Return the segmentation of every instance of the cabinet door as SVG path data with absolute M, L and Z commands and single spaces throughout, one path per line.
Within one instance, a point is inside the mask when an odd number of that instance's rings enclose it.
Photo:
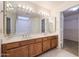
M 51 42 L 51 48 L 53 48 L 57 47 L 57 43 L 58 43 L 57 39 L 52 39 Z
M 30 44 L 29 47 L 29 56 L 31 57 L 35 56 L 35 49 L 34 51 L 35 44 Z
M 45 40 L 47 41 L 43 41 L 43 52 L 49 50 L 50 48 L 50 40 Z
M 28 56 L 28 46 L 22 46 L 24 47 L 14 48 L 16 49 L 7 50 L 6 53 L 8 57 L 24 57 Z
M 42 42 L 37 42 L 35 45 L 35 55 L 38 55 L 42 53 Z

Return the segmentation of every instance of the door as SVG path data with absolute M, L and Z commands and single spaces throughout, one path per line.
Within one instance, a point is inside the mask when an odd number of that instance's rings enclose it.
M 44 52 L 50 49 L 50 40 L 48 38 L 47 40 L 43 40 L 43 52 Z M 44 39 L 46 39 L 45 37 Z
M 30 44 L 29 47 L 29 56 L 32 57 L 36 55 L 35 52 L 35 44 L 33 43 L 34 44 Z
M 7 57 L 27 57 L 28 55 L 28 46 L 24 46 L 22 47 L 16 48 L 9 50 L 6 51 Z
M 42 42 L 37 42 L 35 45 L 35 55 L 38 55 L 42 53 Z
M 51 42 L 51 48 L 53 48 L 57 47 L 58 43 L 57 39 L 52 39 Z

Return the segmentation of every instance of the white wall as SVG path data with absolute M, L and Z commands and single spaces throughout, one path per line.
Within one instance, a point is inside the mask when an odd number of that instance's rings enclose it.
M 41 33 L 40 29 L 41 31 L 41 27 L 40 22 L 41 18 L 37 17 L 33 17 L 32 19 L 31 17 L 32 25 L 32 33 L 30 34 L 37 34 Z
M 1 57 L 1 40 L 2 38 L 1 37 L 3 33 L 3 12 L 1 12 L 2 9 L 3 11 L 3 3 L 4 2 L 0 1 L 0 55 Z
M 2 9 L 3 11 L 3 2 L 0 1 L 0 30 L 0 34 L 3 33 L 3 12 L 1 12 Z
M 75 14 L 77 15 L 73 15 L 65 17 L 64 18 L 64 39 L 72 40 L 73 41 L 77 41 L 78 43 L 78 34 L 79 28 L 78 30 L 78 25 L 79 21 L 78 23 L 79 18 L 78 20 L 79 14 Z

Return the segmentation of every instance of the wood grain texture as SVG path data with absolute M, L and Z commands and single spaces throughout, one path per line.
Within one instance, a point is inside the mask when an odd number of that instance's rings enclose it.
M 44 52 L 50 49 L 50 40 L 49 39 L 44 41 L 43 42 L 43 52 Z
M 2 54 L 5 54 L 2 56 L 13 57 L 29 57 L 27 56 L 32 57 L 33 57 L 43 53 L 47 51 L 56 47 L 57 47 L 58 43 L 58 36 L 50 36 L 46 37 L 38 38 L 35 39 L 27 40 L 16 42 L 6 44 L 2 44 L 2 48 L 1 46 L 2 52 L 1 50 Z
M 6 51 L 7 57 L 23 57 L 28 56 L 28 46 L 25 46 L 21 47 L 9 50 Z

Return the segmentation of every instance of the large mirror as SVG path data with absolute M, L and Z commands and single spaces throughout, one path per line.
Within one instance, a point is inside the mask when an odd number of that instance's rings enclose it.
M 20 35 L 29 34 L 36 34 L 47 33 L 51 33 L 51 31 L 49 27 L 50 27 L 49 20 L 49 15 L 48 14 L 44 12 L 45 13 L 40 13 L 39 9 L 40 10 L 39 8 L 38 10 L 34 9 L 34 6 L 33 6 L 28 2 L 23 3 L 25 2 L 15 2 L 11 1 L 13 2 L 8 1 L 10 2 L 5 2 L 5 12 L 6 10 L 5 15 L 5 20 L 6 20 L 5 24 L 6 22 L 5 27 L 5 33 L 8 35 L 12 35 L 16 34 L 17 35 L 22 34 Z M 44 15 L 41 15 L 42 14 Z

